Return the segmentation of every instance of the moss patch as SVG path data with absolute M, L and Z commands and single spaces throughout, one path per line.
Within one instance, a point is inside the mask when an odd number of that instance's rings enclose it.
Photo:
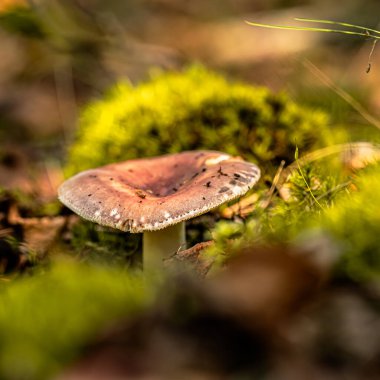
M 319 257 L 323 248 L 326 261 L 334 262 L 334 277 L 364 283 L 380 280 L 380 251 L 378 240 L 380 221 L 379 211 L 380 205 L 380 166 L 374 165 L 358 175 L 350 176 L 341 172 L 332 173 L 315 165 L 302 168 L 302 175 L 296 171 L 289 181 L 291 197 L 287 202 L 275 195 L 269 207 L 265 209 L 258 207 L 245 221 L 231 222 L 222 221 L 216 224 L 213 234 L 216 244 L 203 253 L 205 259 L 214 261 L 216 268 L 224 263 L 225 259 L 234 251 L 246 245 L 265 244 L 284 244 L 315 246 L 315 256 Z M 314 200 L 319 199 L 319 206 Z
M 16 280 L 10 283 L 0 282 L 0 379 L 39 379 L 51 378 L 52 374 L 77 357 L 82 347 L 104 328 L 122 316 L 133 315 L 146 306 L 152 295 L 141 276 L 127 273 L 115 268 L 105 268 L 80 264 L 60 262 L 47 272 Z
M 120 83 L 108 92 L 105 97 L 88 105 L 84 111 L 80 120 L 76 140 L 69 153 L 67 168 L 67 174 L 71 175 L 79 171 L 113 162 L 140 157 L 146 157 L 195 149 L 214 149 L 241 156 L 248 160 L 259 162 L 261 166 L 276 165 L 283 159 L 291 161 L 297 144 L 301 149 L 308 149 L 322 140 L 326 143 L 331 137 L 326 114 L 310 108 L 305 109 L 295 104 L 283 94 L 273 94 L 268 89 L 240 83 L 229 82 L 224 77 L 199 66 L 193 66 L 182 72 L 170 72 L 153 76 L 151 80 L 134 87 L 126 83 Z

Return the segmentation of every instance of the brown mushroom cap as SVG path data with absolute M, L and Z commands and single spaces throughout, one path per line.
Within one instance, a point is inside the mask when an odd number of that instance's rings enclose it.
M 245 194 L 260 178 L 260 169 L 255 165 L 219 152 L 211 151 L 191 151 L 153 158 L 131 160 L 113 164 L 82 172 L 64 182 L 58 190 L 59 198 L 65 205 L 84 218 L 99 224 L 135 233 L 139 232 L 159 230 L 204 213 L 230 200 Z

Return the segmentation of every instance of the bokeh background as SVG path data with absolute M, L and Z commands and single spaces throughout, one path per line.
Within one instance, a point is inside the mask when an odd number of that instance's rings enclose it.
M 89 101 L 99 96 L 116 81 L 123 79 L 136 83 L 146 78 L 152 70 L 180 68 L 189 63 L 200 62 L 231 77 L 266 86 L 275 91 L 287 91 L 293 99 L 301 103 L 322 107 L 333 115 L 333 122 L 359 126 L 369 123 L 330 87 L 334 86 L 348 92 L 374 116 L 379 115 L 379 55 L 376 49 L 373 55 L 371 73 L 366 73 L 372 42 L 364 38 L 332 34 L 263 29 L 247 26 L 245 20 L 271 24 L 295 25 L 294 17 L 306 17 L 344 21 L 375 28 L 379 25 L 377 0 L 346 0 L 344 5 L 325 0 L 261 1 L 237 0 L 206 1 L 136 0 L 125 1 L 61 0 L 1 0 L 0 5 L 0 137 L 1 145 L 0 168 L 0 184 L 4 186 L 26 186 L 24 173 L 30 171 L 30 164 L 43 164 L 49 171 L 64 160 L 66 148 L 71 142 L 81 107 Z M 22 175 L 16 179 L 19 170 Z
M 79 118 L 85 106 L 120 81 L 138 84 L 157 71 L 180 69 L 197 62 L 232 79 L 266 87 L 275 92 L 283 92 L 299 104 L 321 109 L 330 115 L 330 125 L 349 131 L 349 139 L 379 142 L 380 94 L 380 54 L 378 45 L 371 57 L 371 70 L 367 72 L 373 41 L 369 38 L 336 34 L 264 29 L 247 25 L 245 20 L 268 24 L 296 25 L 295 17 L 336 20 L 380 29 L 378 0 L 223 0 L 0 0 L 0 378 L 13 380 L 50 378 L 54 374 L 65 380 L 120 378 L 209 380 L 255 378 L 280 379 L 377 379 L 380 372 L 379 298 L 378 272 L 378 211 L 370 205 L 379 205 L 377 171 L 362 181 L 364 191 L 357 193 L 351 169 L 349 183 L 340 187 L 354 193 L 354 202 L 343 202 L 320 220 L 329 233 L 309 229 L 298 247 L 304 255 L 294 254 L 297 249 L 284 243 L 281 239 L 292 235 L 291 223 L 306 220 L 315 203 L 305 191 L 305 182 L 297 178 L 305 211 L 294 215 L 291 208 L 278 203 L 279 197 L 271 193 L 260 206 L 264 213 L 254 216 L 249 227 L 254 236 L 272 207 L 282 212 L 271 239 L 281 244 L 267 249 L 248 249 L 227 270 L 202 283 L 198 277 L 175 275 L 163 286 L 159 279 L 126 274 L 126 252 L 137 252 L 140 243 L 80 220 L 57 202 L 57 187 L 63 182 L 67 151 L 74 140 Z M 368 265 L 362 279 L 331 273 L 334 251 L 353 256 L 353 266 L 362 260 Z M 230 236 L 242 236 L 242 217 L 234 224 L 218 223 L 215 235 L 229 250 Z M 222 214 L 215 213 L 193 223 L 194 242 L 203 241 L 203 232 L 222 218 Z M 322 197 L 332 189 L 322 181 L 317 178 L 317 189 Z M 271 185 L 271 178 L 261 181 L 260 197 Z M 329 238 L 335 234 L 340 245 L 336 247 Z M 253 192 L 250 206 L 261 198 Z M 99 265 L 82 266 L 82 261 L 92 261 Z M 72 249 L 79 242 L 79 253 Z

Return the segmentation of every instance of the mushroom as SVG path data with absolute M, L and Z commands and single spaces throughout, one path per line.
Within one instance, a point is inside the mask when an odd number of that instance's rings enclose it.
M 190 151 L 181 153 L 151 158 L 131 160 L 112 164 L 82 172 L 64 182 L 58 190 L 59 198 L 66 206 L 84 218 L 102 225 L 134 233 L 143 232 L 143 268 L 155 268 L 166 258 L 180 250 L 186 248 L 185 233 L 185 221 L 213 209 L 226 202 L 245 194 L 260 179 L 260 170 L 256 165 L 220 152 L 212 151 Z

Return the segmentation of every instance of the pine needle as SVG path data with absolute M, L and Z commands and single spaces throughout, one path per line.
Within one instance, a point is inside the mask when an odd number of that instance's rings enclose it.
M 315 197 L 311 188 L 302 171 L 301 167 L 299 163 L 298 157 L 299 155 L 298 146 L 296 146 L 295 156 L 295 160 L 298 168 L 299 173 L 301 176 L 306 186 L 306 187 L 315 203 L 323 210 L 324 210 L 323 206 L 320 203 L 316 197 Z

